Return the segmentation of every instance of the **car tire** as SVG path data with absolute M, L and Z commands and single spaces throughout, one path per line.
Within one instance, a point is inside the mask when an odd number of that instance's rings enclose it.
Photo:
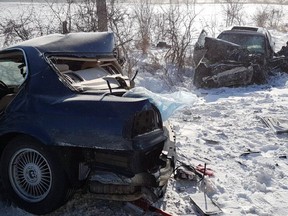
M 59 162 L 58 158 L 50 152 L 48 148 L 41 143 L 29 137 L 21 136 L 14 139 L 8 143 L 3 152 L 1 160 L 1 176 L 5 190 L 11 199 L 16 205 L 30 213 L 37 214 L 45 214 L 53 211 L 65 203 L 68 197 L 69 191 L 68 183 L 66 175 Z

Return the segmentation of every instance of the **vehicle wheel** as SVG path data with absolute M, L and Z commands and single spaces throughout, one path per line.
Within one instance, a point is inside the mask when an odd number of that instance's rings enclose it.
M 21 208 L 33 214 L 45 214 L 50 212 L 61 206 L 66 200 L 69 190 L 66 176 L 57 159 L 49 150 L 47 147 L 31 138 L 22 136 L 14 139 L 7 145 L 3 152 L 1 160 L 1 174 L 5 190 L 13 202 Z

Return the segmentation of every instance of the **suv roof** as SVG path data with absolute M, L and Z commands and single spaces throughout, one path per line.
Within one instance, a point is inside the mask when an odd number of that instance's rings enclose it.
M 260 27 L 256 27 L 240 26 L 235 26 L 230 29 L 231 30 L 226 30 L 219 34 L 225 33 L 242 34 L 257 35 L 261 35 L 266 36 L 266 34 L 268 34 L 270 35 L 269 31 L 267 29 Z
M 248 31 L 263 32 L 264 32 L 264 28 L 260 27 L 256 27 L 242 26 L 235 26 L 230 30 L 237 30 Z

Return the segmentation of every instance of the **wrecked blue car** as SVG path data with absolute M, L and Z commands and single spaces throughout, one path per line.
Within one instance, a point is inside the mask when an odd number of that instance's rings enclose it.
M 9 198 L 18 206 L 34 214 L 43 214 L 51 212 L 65 203 L 73 190 L 85 187 L 98 198 L 125 201 L 137 200 L 143 196 L 158 198 L 163 194 L 167 182 L 173 171 L 176 159 L 175 150 L 175 138 L 171 129 L 166 122 L 163 122 L 159 110 L 146 98 L 136 98 L 123 96 L 131 87 L 131 82 L 128 77 L 123 75 L 120 60 L 115 49 L 113 33 L 73 33 L 65 35 L 55 34 L 29 40 L 0 51 L 0 119 L 1 181 Z

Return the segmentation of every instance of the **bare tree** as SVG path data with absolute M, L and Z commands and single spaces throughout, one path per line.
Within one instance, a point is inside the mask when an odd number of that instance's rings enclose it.
M 76 27 L 76 31 L 92 32 L 101 31 L 108 31 L 108 16 L 106 0 L 81 0 L 83 1 L 77 3 L 76 6 L 76 10 L 74 16 L 74 24 Z
M 61 3 L 59 5 L 59 0 L 55 0 L 51 1 L 49 0 L 45 0 L 47 4 L 50 8 L 56 19 L 58 20 L 62 27 L 62 33 L 68 33 L 72 31 L 82 31 L 86 32 L 93 31 L 93 32 L 100 31 L 108 31 L 108 16 L 106 0 L 83 0 L 79 1 L 73 0 L 65 0 L 65 4 Z M 114 0 L 111 1 L 114 2 Z
M 153 10 L 149 0 L 140 0 L 140 2 L 139 3 L 135 3 L 136 5 L 134 9 L 135 15 L 135 19 L 137 20 L 139 36 L 140 38 L 139 44 L 138 44 L 140 49 L 141 49 L 144 54 L 147 54 L 148 49 L 150 45 L 151 33 Z
M 218 21 L 220 21 L 215 17 L 217 16 L 212 16 L 207 19 L 209 20 L 204 20 L 201 22 L 202 26 L 202 29 L 204 29 L 208 32 L 210 36 L 215 37 L 216 37 L 218 33 L 219 35 L 220 29 L 219 30 L 219 25 Z
M 72 23 L 73 17 L 72 19 L 73 14 L 72 12 L 75 1 L 73 0 L 65 0 L 65 4 L 61 4 L 62 2 L 58 0 L 45 0 L 46 3 L 50 9 L 53 15 L 53 20 L 57 20 L 58 22 L 59 28 L 59 32 L 63 33 L 64 34 L 68 33 L 72 31 Z
M 98 24 L 98 30 L 101 31 L 108 31 L 108 16 L 107 9 L 106 0 L 97 0 L 97 8 Z
M 265 27 L 268 21 L 269 17 L 268 9 L 267 6 L 265 8 L 259 9 L 255 12 L 257 13 L 253 15 L 252 19 L 255 21 L 256 25 L 257 26 L 261 27 Z
M 43 13 L 39 12 L 39 8 L 33 4 L 28 8 L 19 9 L 20 13 L 16 15 L 11 13 L 11 16 L 2 17 L 0 25 L 0 31 L 5 37 L 4 45 L 6 46 L 12 43 L 29 39 L 33 37 L 57 32 L 65 34 L 74 31 L 98 31 L 100 30 L 98 26 L 100 22 L 98 18 L 98 14 L 103 16 L 103 4 L 104 0 L 84 0 L 81 2 L 73 0 L 65 0 L 65 2 L 58 0 L 44 0 L 50 11 Z M 107 16 L 105 24 L 100 27 L 103 30 L 108 30 L 107 26 Z M 97 1 L 100 1 L 99 6 L 97 15 Z M 101 16 L 101 22 L 105 19 Z M 102 9 L 100 14 L 100 8 Z M 106 0 L 105 1 L 105 7 L 106 5 Z
M 131 20 L 131 15 L 128 13 L 127 8 L 125 8 L 118 4 L 115 4 L 114 0 L 111 0 L 107 6 L 108 12 L 108 19 L 109 29 L 111 29 L 114 33 L 116 37 L 117 46 L 117 50 L 119 55 L 126 60 L 125 69 L 126 67 L 127 74 L 131 79 L 133 75 L 133 68 L 136 66 L 137 62 L 131 53 L 132 53 L 133 47 L 133 41 L 135 37 L 135 34 L 133 34 L 133 29 L 134 23 L 132 18 Z
M 270 8 L 269 17 L 269 27 L 271 27 L 277 29 L 280 27 L 282 19 L 283 20 L 285 16 L 282 5 L 280 8 L 276 8 L 274 7 Z
M 22 12 L 19 8 L 19 12 L 16 16 L 15 13 L 9 13 L 11 14 L 4 17 L 0 17 L 1 21 L 0 26 L 0 33 L 4 35 L 4 47 L 14 43 L 30 39 L 34 37 L 43 35 L 45 34 L 54 33 L 56 30 L 53 25 L 53 21 L 45 23 L 43 22 L 36 12 L 37 11 L 33 5 L 26 8 L 22 10 Z
M 241 25 L 242 24 L 243 10 L 244 6 L 243 5 L 243 0 L 225 0 L 223 6 L 224 16 L 225 14 L 226 20 L 226 27 L 228 26 L 235 25 L 233 24 Z
M 277 8 L 270 5 L 268 7 L 268 5 L 263 8 L 258 9 L 255 14 L 252 18 L 255 22 L 257 26 L 264 27 L 268 28 L 281 29 L 283 23 L 280 22 L 284 19 L 284 14 L 283 7 L 277 7 Z
M 154 41 L 157 42 L 161 41 L 165 41 L 166 33 L 167 21 L 165 13 L 162 13 L 160 12 L 154 15 L 154 17 L 153 35 L 152 36 L 154 37 Z M 163 12 L 163 9 L 162 10 Z
M 92 32 L 101 31 L 108 31 L 108 16 L 106 0 L 82 0 L 78 1 L 74 0 L 65 0 L 65 5 L 59 0 L 44 0 L 50 8 L 55 17 L 59 22 L 62 28 L 62 33 L 68 33 L 72 31 L 94 31 Z M 114 2 L 114 0 L 111 1 Z
M 97 4 L 96 0 L 83 0 L 82 2 L 77 4 L 74 16 L 74 18 L 73 22 L 76 28 L 75 30 L 77 31 L 90 32 L 94 32 L 98 31 L 98 25 L 97 8 Z
M 186 14 L 183 10 L 179 5 L 171 5 L 169 11 L 166 13 L 168 22 L 167 30 L 166 35 L 169 40 L 171 44 L 171 48 L 166 55 L 166 60 L 170 60 L 172 63 L 177 65 L 179 69 L 182 69 L 185 65 L 186 58 L 188 53 L 188 50 L 191 45 L 192 39 L 192 34 L 191 36 L 193 24 L 196 15 L 189 10 L 186 11 Z

